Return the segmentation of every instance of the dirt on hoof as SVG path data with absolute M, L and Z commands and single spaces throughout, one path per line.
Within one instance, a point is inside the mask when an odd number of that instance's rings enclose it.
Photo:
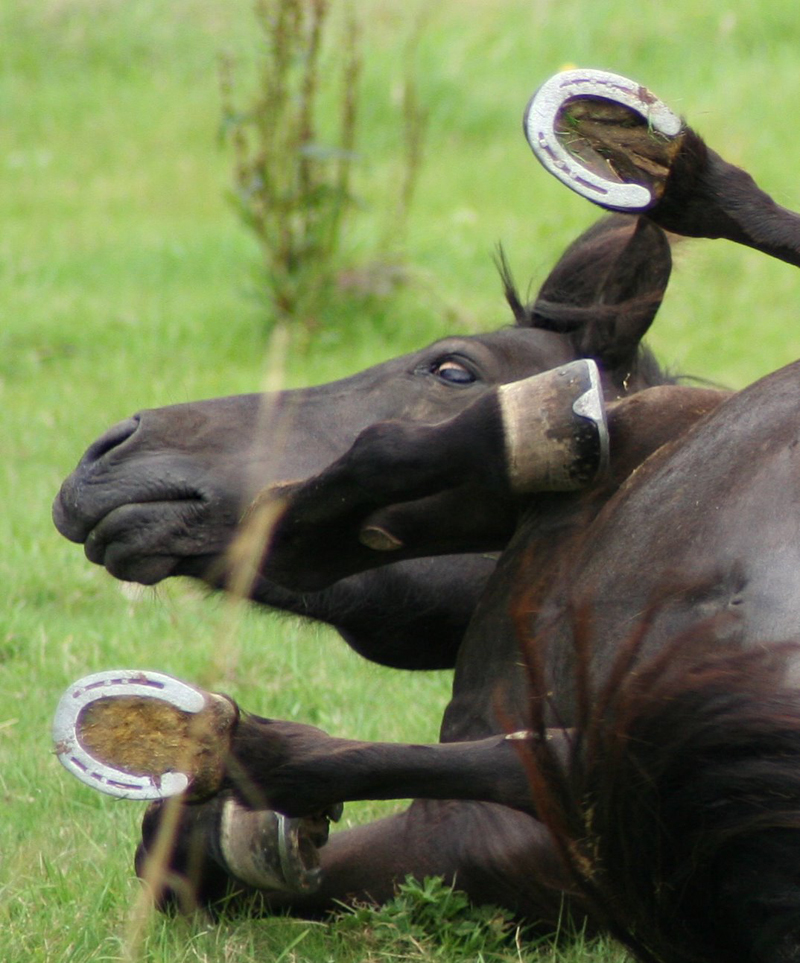
M 232 702 L 220 697 L 209 697 L 207 704 L 199 713 L 187 713 L 157 698 L 138 696 L 103 697 L 90 703 L 80 713 L 76 728 L 79 741 L 86 751 L 101 762 L 132 775 L 158 777 L 169 771 L 183 772 L 190 778 L 189 794 L 194 797 L 208 796 L 218 790 L 224 774 L 225 760 L 237 714 Z
M 588 168 L 608 179 L 616 179 L 625 183 L 635 183 L 649 188 L 655 199 L 662 196 L 674 160 L 680 150 L 684 134 L 667 138 L 652 128 L 644 117 L 630 108 L 608 100 L 594 97 L 576 97 L 566 103 L 558 114 L 555 127 L 558 138 L 564 148 Z

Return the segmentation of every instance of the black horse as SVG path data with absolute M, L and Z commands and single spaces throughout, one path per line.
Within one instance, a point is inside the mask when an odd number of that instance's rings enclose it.
M 668 380 L 640 342 L 657 311 L 671 270 L 669 242 L 653 223 L 622 215 L 603 220 L 578 239 L 563 256 L 530 306 L 522 306 L 505 271 L 515 324 L 486 335 L 447 338 L 411 356 L 399 358 L 332 385 L 269 396 L 250 395 L 145 411 L 112 428 L 90 447 L 54 502 L 54 522 L 65 536 L 84 543 L 87 556 L 121 578 L 148 583 L 172 575 L 193 575 L 219 587 L 232 579 L 231 553 L 242 517 L 266 485 L 315 474 L 347 451 L 361 432 L 376 420 L 399 419 L 421 425 L 445 421 L 497 387 L 582 357 L 597 358 L 606 395 L 610 400 Z M 406 875 L 442 875 L 457 882 L 478 902 L 502 903 L 534 919 L 542 914 L 539 898 L 529 899 L 522 880 L 528 876 L 525 855 L 537 846 L 541 830 L 529 818 L 500 805 L 419 801 L 402 814 L 334 835 L 322 852 L 323 882 L 317 891 L 273 895 L 269 904 L 301 913 L 320 913 L 349 898 L 386 900 Z M 344 577 L 323 588 L 287 588 L 261 570 L 253 572 L 245 591 L 257 602 L 331 623 L 360 654 L 386 665 L 416 669 L 456 666 L 469 623 L 495 565 L 496 554 L 482 553 L 394 561 L 398 554 L 381 553 L 385 565 Z M 227 892 L 229 879 L 212 861 L 198 875 L 196 899 L 208 903 Z M 480 658 L 492 678 L 519 674 L 500 647 L 491 646 Z M 496 723 L 467 708 L 463 726 L 475 720 L 477 733 L 498 731 Z M 514 511 L 492 509 L 493 516 L 511 531 Z M 175 855 L 175 866 L 188 861 L 188 840 Z M 187 813 L 188 822 L 205 822 L 203 807 Z M 438 516 L 435 500 L 422 500 Z M 304 565 L 307 579 L 314 575 L 312 566 Z
M 579 909 L 624 935 L 639 953 L 665 959 L 790 959 L 797 946 L 794 837 L 799 789 L 794 775 L 798 726 L 781 641 L 793 631 L 797 540 L 792 505 L 796 442 L 797 371 L 791 366 L 737 395 L 669 385 L 626 396 L 626 391 L 660 379 L 652 363 L 637 368 L 638 340 L 656 310 L 668 273 L 668 250 L 659 226 L 688 235 L 731 237 L 798 264 L 799 224 L 685 128 L 667 144 L 661 197 L 643 218 L 607 221 L 572 248 L 530 310 L 510 291 L 520 342 L 561 347 L 557 363 L 594 353 L 603 363 L 612 454 L 609 469 L 584 491 L 537 491 L 536 471 L 521 481 L 509 458 L 507 392 L 479 382 L 469 360 L 452 350 L 423 365 L 402 364 L 407 379 L 452 377 L 468 386 L 450 419 L 423 425 L 403 406 L 392 423 L 366 430 L 349 451 L 310 481 L 259 498 L 250 515 L 279 514 L 257 586 L 277 581 L 301 593 L 340 576 L 357 580 L 381 560 L 473 548 L 505 550 L 477 604 L 457 650 L 453 699 L 445 715 L 440 746 L 387 746 L 335 740 L 312 728 L 228 713 L 220 749 L 221 794 L 184 812 L 171 869 L 191 876 L 202 901 L 214 900 L 255 875 L 235 866 L 237 829 L 268 808 L 314 819 L 344 799 L 421 796 L 404 814 L 333 837 L 321 852 L 322 882 L 315 894 L 267 893 L 266 904 L 313 913 L 347 894 L 385 898 L 404 873 L 444 873 L 478 899 L 502 903 L 535 920 L 555 921 L 570 893 Z M 141 518 L 141 462 L 163 458 L 163 430 L 148 445 L 146 415 L 96 442 L 60 496 L 55 515 L 62 532 L 87 541 L 87 553 L 121 575 L 157 578 L 177 568 L 146 564 L 154 549 L 124 525 Z M 232 522 L 207 553 L 182 520 L 173 554 L 194 557 L 176 569 L 221 579 L 210 559 L 230 542 Z M 179 464 L 164 495 L 194 502 L 202 521 L 211 500 L 189 476 L 173 441 Z M 619 123 L 603 131 L 610 157 L 633 178 L 639 153 L 616 139 Z M 164 811 L 159 805 L 146 816 L 142 859 Z M 672 723 L 665 739 L 657 738 L 659 713 Z M 161 420 L 199 411 L 191 406 L 159 414 Z M 649 845 L 624 833 L 646 825 Z M 674 720 L 676 706 L 700 707 Z M 615 773 L 628 794 L 618 801 Z M 324 549 L 335 538 L 340 559 Z

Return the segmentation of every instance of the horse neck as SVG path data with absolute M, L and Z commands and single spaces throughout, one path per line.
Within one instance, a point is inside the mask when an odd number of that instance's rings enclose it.
M 460 646 L 454 679 L 453 698 L 445 714 L 441 734 L 443 741 L 484 737 L 509 725 L 523 727 L 528 717 L 528 694 L 522 654 L 525 649 L 552 634 L 568 617 L 570 574 L 578 556 L 592 544 L 592 523 L 636 469 L 655 451 L 678 439 L 726 396 L 723 392 L 672 385 L 653 388 L 609 405 L 612 463 L 607 475 L 586 492 L 533 493 L 521 510 L 517 527 L 488 583 Z
M 546 493 L 533 498 L 521 514 L 518 526 L 487 585 L 460 646 L 454 676 L 453 697 L 445 713 L 441 731 L 442 741 L 482 738 L 508 728 L 524 728 L 528 721 L 528 688 L 522 660 L 523 648 L 530 626 L 540 617 L 569 562 L 571 546 L 603 503 L 592 504 L 582 493 Z

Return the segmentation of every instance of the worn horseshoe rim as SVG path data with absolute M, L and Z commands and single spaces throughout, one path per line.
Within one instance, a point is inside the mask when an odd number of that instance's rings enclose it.
M 534 155 L 547 170 L 576 193 L 604 207 L 624 211 L 642 211 L 653 205 L 656 199 L 649 189 L 642 185 L 625 183 L 605 178 L 585 166 L 564 148 L 555 133 L 555 123 L 560 111 L 569 100 L 582 96 L 602 98 L 628 107 L 642 116 L 654 130 L 668 138 L 676 137 L 684 127 L 681 118 L 643 86 L 623 76 L 597 69 L 577 69 L 558 73 L 540 86 L 528 103 L 523 118 L 524 132 Z
M 289 817 L 277 813 L 278 831 L 278 848 L 281 871 L 286 884 L 294 891 L 303 892 L 314 892 L 320 887 L 322 876 L 322 871 L 319 865 L 309 865 L 305 862 L 301 847 L 300 835 L 303 823 L 302 818 Z
M 159 775 L 134 775 L 110 765 L 92 755 L 81 743 L 78 734 L 79 717 L 85 707 L 100 699 L 123 696 L 135 696 L 159 700 L 187 713 L 196 714 L 207 705 L 206 695 L 201 690 L 166 674 L 143 670 L 109 670 L 85 676 L 69 686 L 59 701 L 53 721 L 52 735 L 58 760 L 75 777 L 87 785 L 105 794 L 120 798 L 147 800 L 163 799 L 184 792 L 189 784 L 189 775 L 178 771 L 168 771 Z
M 601 380 L 597 363 L 592 359 L 579 359 L 585 364 L 590 384 L 590 388 L 573 403 L 572 410 L 576 415 L 589 421 L 594 425 L 597 433 L 599 456 L 595 478 L 607 474 L 610 458 L 610 436 Z

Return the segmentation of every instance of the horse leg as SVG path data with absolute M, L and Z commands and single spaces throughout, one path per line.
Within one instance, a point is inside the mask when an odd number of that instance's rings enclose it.
M 416 800 L 407 810 L 363 826 L 334 833 L 319 852 L 321 873 L 320 885 L 314 892 L 298 893 L 257 888 L 236 878 L 226 864 L 220 839 L 219 797 L 207 803 L 185 807 L 167 866 L 157 889 L 160 908 L 224 905 L 226 910 L 261 915 L 285 913 L 313 919 L 350 902 L 382 903 L 391 898 L 408 875 L 420 880 L 437 875 L 466 893 L 474 903 L 499 905 L 524 920 L 552 930 L 569 915 L 579 926 L 584 914 L 576 899 L 565 894 L 568 880 L 548 830 L 534 818 L 494 803 Z M 155 849 L 168 802 L 150 805 L 143 822 L 143 838 L 135 856 L 138 875 L 148 876 L 148 858 Z
M 538 491 L 569 491 L 587 487 L 606 466 L 608 459 L 608 435 L 599 373 L 595 362 L 584 358 L 489 391 L 456 416 L 431 426 L 397 420 L 377 423 L 362 431 L 350 449 L 318 475 L 299 483 L 270 487 L 252 502 L 245 524 L 271 525 L 269 546 L 260 571 L 272 580 L 302 591 L 317 591 L 353 573 L 385 563 L 388 554 L 393 560 L 434 554 L 503 549 L 514 530 L 518 495 Z M 411 547 L 368 520 L 377 510 L 400 502 L 415 502 L 420 513 Z M 457 490 L 456 524 L 447 530 L 435 525 L 433 538 L 425 542 L 431 519 L 453 507 L 437 502 L 433 496 Z M 466 498 L 470 511 L 462 511 Z
M 405 876 L 443 875 L 478 901 L 502 902 L 517 912 L 553 923 L 567 879 L 548 833 L 530 813 L 530 777 L 519 753 L 521 743 L 545 737 L 559 765 L 569 754 L 572 736 L 566 730 L 493 736 L 482 740 L 421 745 L 369 743 L 334 738 L 311 726 L 239 714 L 234 703 L 162 674 L 120 670 L 88 677 L 68 689 L 57 711 L 55 729 L 60 760 L 85 782 L 112 794 L 137 798 L 170 797 L 147 812 L 136 867 L 159 903 L 192 905 L 231 900 L 238 904 L 255 892 L 266 911 L 285 910 L 318 914 L 346 898 L 386 899 Z M 428 802 L 416 802 L 406 813 L 338 837 L 326 848 L 328 817 L 341 812 L 340 800 L 405 798 L 424 794 Z
M 565 179 L 548 151 L 541 152 L 539 140 L 567 149 L 568 167 L 577 173 L 566 181 L 572 189 L 604 208 L 642 213 L 664 229 L 684 236 L 729 239 L 800 267 L 800 216 L 776 203 L 747 172 L 731 164 L 706 145 L 700 136 L 671 115 L 671 123 L 663 132 L 650 115 L 657 98 L 626 79 L 602 72 L 577 70 L 556 76 L 535 94 L 526 114 L 526 128 L 531 145 L 541 162 L 560 179 Z M 619 184 L 643 186 L 643 200 L 629 204 L 613 202 Z M 608 190 L 593 189 L 590 184 L 599 178 Z M 590 93 L 586 81 L 594 82 L 594 93 Z M 580 176 L 579 171 L 588 172 L 588 180 Z M 670 113 L 662 104 L 658 109 Z
M 357 829 L 333 834 L 327 846 L 322 849 L 323 883 L 316 897 L 336 906 L 336 900 L 368 899 L 378 903 L 388 900 L 408 874 L 420 880 L 427 876 L 439 876 L 466 893 L 475 904 L 496 904 L 531 922 L 553 930 L 568 907 L 579 922 L 583 915 L 576 902 L 569 902 L 565 894 L 569 882 L 548 830 L 535 818 L 497 804 L 466 801 L 415 800 L 405 812 Z

